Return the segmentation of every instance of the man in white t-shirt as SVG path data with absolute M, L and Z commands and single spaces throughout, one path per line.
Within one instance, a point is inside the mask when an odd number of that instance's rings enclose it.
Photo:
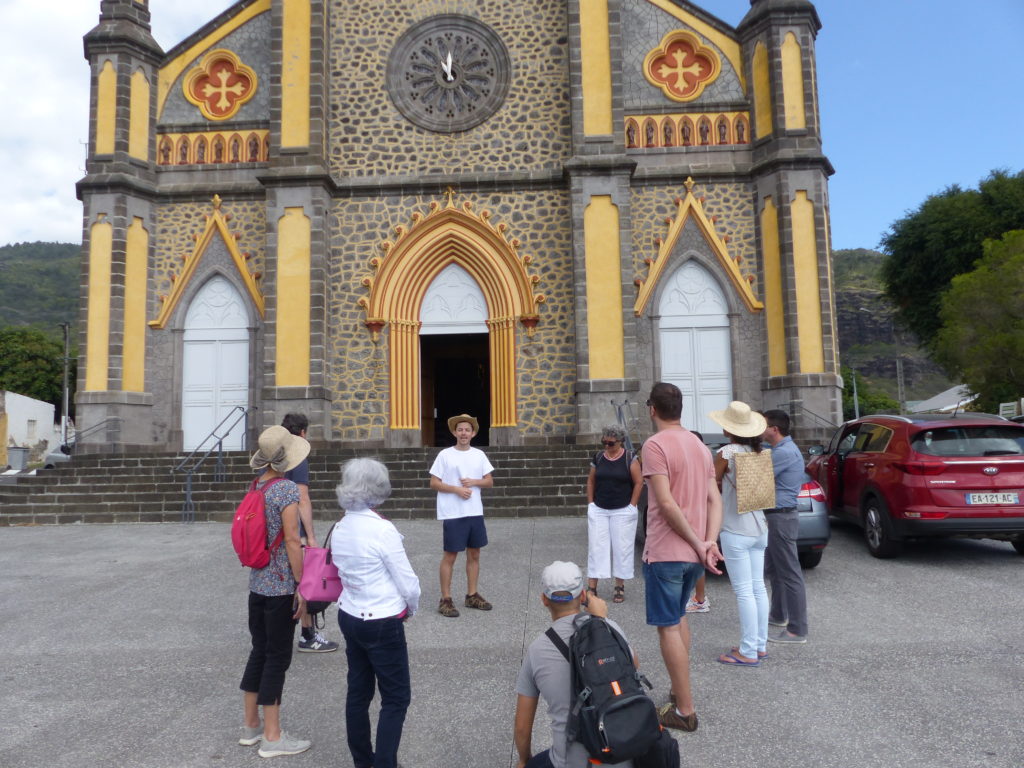
M 493 487 L 492 466 L 484 453 L 469 444 L 479 430 L 477 419 L 465 413 L 448 418 L 449 429 L 456 439 L 456 445 L 442 450 L 436 458 L 430 470 L 430 487 L 437 492 L 437 518 L 443 522 L 443 555 L 440 566 L 441 599 L 438 610 L 445 617 L 459 617 L 459 611 L 455 608 L 451 595 L 452 572 L 459 552 L 466 551 L 467 592 L 464 606 L 481 610 L 491 610 L 492 606 L 477 591 L 479 572 L 480 549 L 487 544 L 480 489 Z

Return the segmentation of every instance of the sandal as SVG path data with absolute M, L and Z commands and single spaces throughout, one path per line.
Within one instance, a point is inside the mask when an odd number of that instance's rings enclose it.
M 586 591 L 587 591 L 588 595 L 591 595 L 595 597 L 599 597 L 598 592 L 596 587 L 588 587 Z
M 620 603 L 624 602 L 624 585 L 616 585 L 614 588 L 613 603 Z
M 757 651 L 757 658 L 762 661 L 770 657 L 767 652 Z M 729 652 L 734 654 L 739 653 L 739 647 L 732 647 Z

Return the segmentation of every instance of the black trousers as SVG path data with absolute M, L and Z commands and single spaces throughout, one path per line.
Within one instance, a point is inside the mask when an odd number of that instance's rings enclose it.
M 292 657 L 295 624 L 293 603 L 294 595 L 268 597 L 250 591 L 248 605 L 248 622 L 252 640 L 252 647 L 240 685 L 241 691 L 258 694 L 257 701 L 258 705 L 280 705 L 286 673 Z

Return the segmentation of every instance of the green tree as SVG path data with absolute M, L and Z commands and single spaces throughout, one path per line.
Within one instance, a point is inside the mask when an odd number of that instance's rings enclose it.
M 939 314 L 942 325 L 935 342 L 936 358 L 952 373 L 957 374 L 967 387 L 979 396 L 974 406 L 981 410 L 994 411 L 1000 402 L 1015 401 L 1024 395 L 1024 231 L 1008 232 L 1001 240 L 989 240 L 984 245 L 984 256 L 973 271 L 953 278 L 951 287 L 944 296 Z
M 842 396 L 843 402 L 843 417 L 847 420 L 855 418 L 857 411 L 855 407 L 853 392 L 854 376 L 856 376 L 857 396 L 857 402 L 859 406 L 859 414 L 862 416 L 881 413 L 894 414 L 899 412 L 899 403 L 872 385 L 865 379 L 846 366 L 841 366 L 841 372 L 845 385 Z
M 955 185 L 926 199 L 917 210 L 896 221 L 881 241 L 886 256 L 881 273 L 887 295 L 894 301 L 898 320 L 918 337 L 928 350 L 933 350 L 942 323 L 936 309 L 954 277 L 972 270 L 975 262 L 983 256 L 983 244 L 986 239 L 998 238 L 1008 231 L 1024 228 L 1024 171 L 1012 175 L 1004 171 L 994 171 L 974 189 L 965 190 Z
M 63 343 L 35 329 L 23 327 L 9 327 L 0 329 L 0 390 L 5 390 L 54 404 L 58 414 L 61 408 L 63 372 Z

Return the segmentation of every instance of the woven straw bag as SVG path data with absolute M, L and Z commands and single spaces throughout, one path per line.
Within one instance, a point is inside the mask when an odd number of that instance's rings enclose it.
M 734 456 L 735 476 L 734 484 L 737 492 L 737 512 L 741 514 L 757 510 L 770 509 L 775 507 L 775 480 L 770 449 L 754 453 L 738 453 Z

